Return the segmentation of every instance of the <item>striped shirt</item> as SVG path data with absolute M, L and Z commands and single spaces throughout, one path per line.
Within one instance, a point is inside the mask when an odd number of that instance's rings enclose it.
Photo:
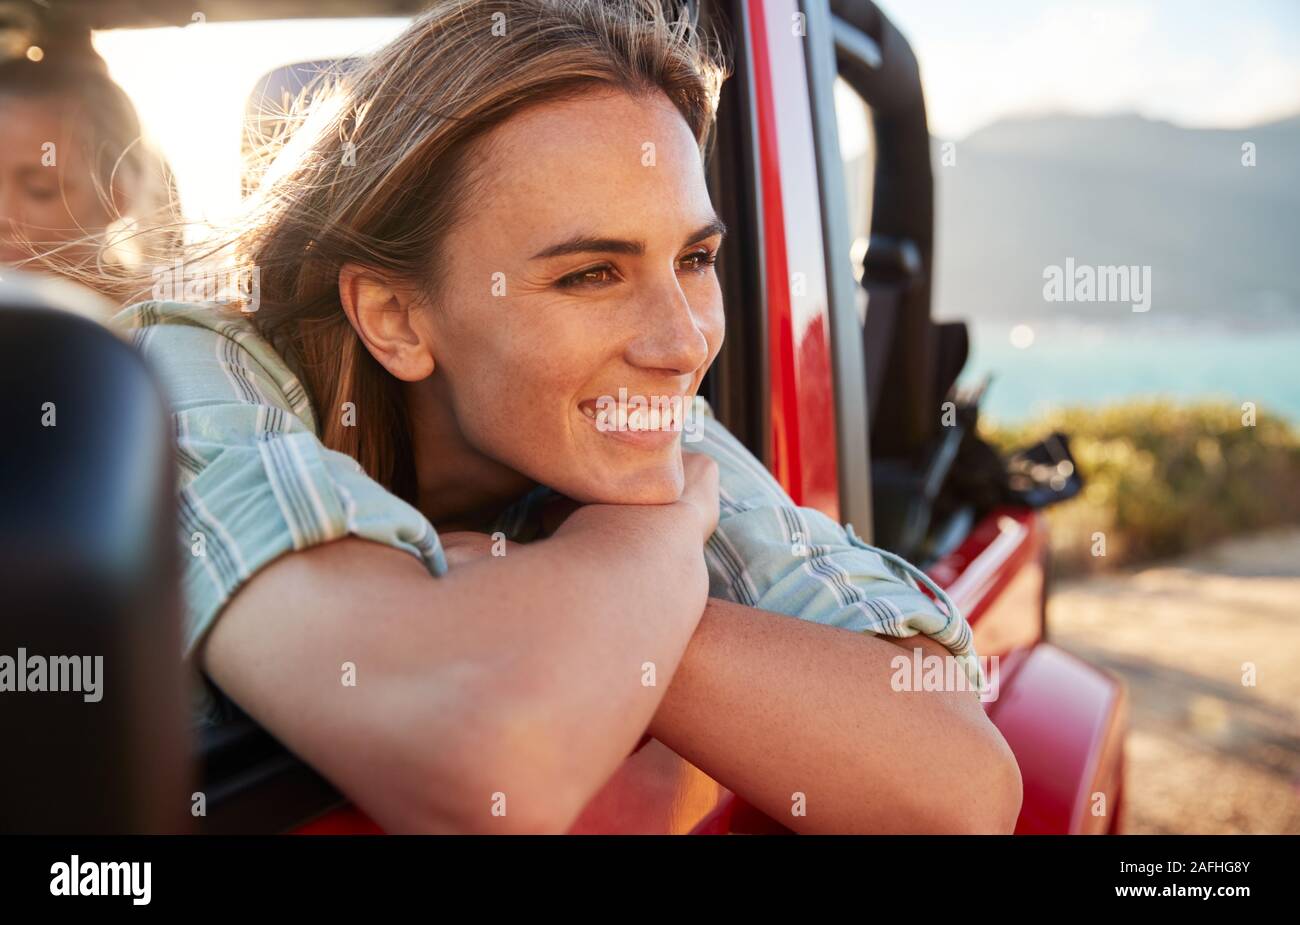
M 205 304 L 151 301 L 127 307 L 110 324 L 130 338 L 156 371 L 172 411 L 178 481 L 177 541 L 183 546 L 184 658 L 188 661 L 229 600 L 252 575 L 283 554 L 351 535 L 398 548 L 418 558 L 433 577 L 448 569 L 436 530 L 418 510 L 371 479 L 354 458 L 323 446 L 317 414 L 294 367 L 238 311 Z M 957 657 L 972 687 L 984 685 L 968 624 L 945 594 L 920 570 L 892 554 L 866 544 L 852 531 L 816 510 L 797 506 L 754 456 L 715 419 L 702 399 L 697 399 L 694 429 L 682 449 L 710 455 L 719 466 L 720 519 L 704 550 L 712 597 L 850 630 L 899 637 L 930 635 Z M 512 541 L 526 542 L 538 534 L 540 509 L 550 490 L 540 486 L 501 513 L 494 527 Z M 195 671 L 195 722 L 215 724 L 229 715 L 230 704 L 215 686 Z M 924 583 L 942 606 L 918 589 Z

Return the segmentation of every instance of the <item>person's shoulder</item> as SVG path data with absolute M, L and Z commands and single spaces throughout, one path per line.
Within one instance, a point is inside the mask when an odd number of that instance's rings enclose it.
M 757 462 L 740 441 L 718 419 L 707 399 L 697 394 L 688 410 L 682 425 L 682 441 L 684 449 L 709 455 L 722 465 L 748 467 L 750 461 Z
M 152 363 L 175 397 L 197 400 L 227 395 L 237 401 L 278 405 L 303 419 L 314 430 L 314 419 L 307 392 L 291 363 L 263 336 L 247 313 L 225 303 L 148 300 L 125 307 L 110 320 L 110 326 L 128 339 Z
M 214 302 L 188 302 L 161 300 L 145 300 L 124 307 L 108 321 L 109 326 L 124 333 L 160 326 L 179 325 L 209 330 L 216 334 L 238 340 L 250 337 L 259 337 L 258 332 L 246 314 L 227 304 Z
M 146 354 L 155 354 L 154 359 L 171 363 L 186 362 L 188 351 L 221 352 L 233 357 L 245 354 L 260 365 L 274 370 L 284 365 L 282 358 L 261 335 L 250 319 L 236 308 L 222 303 L 149 300 L 126 306 L 109 320 L 108 325 Z M 151 349 L 158 341 L 166 345 L 160 349 Z

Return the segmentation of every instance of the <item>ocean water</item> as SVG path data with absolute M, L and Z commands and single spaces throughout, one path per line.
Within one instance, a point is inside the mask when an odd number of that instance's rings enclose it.
M 971 355 L 958 383 L 972 386 L 989 373 L 993 377 L 982 402 L 983 414 L 1002 421 L 1018 421 L 1063 404 L 1094 405 L 1140 397 L 1161 397 L 1175 400 L 1206 399 L 1256 403 L 1258 414 L 1277 414 L 1300 424 L 1300 326 L 1238 331 L 1216 324 L 1194 325 L 1091 325 L 1067 322 L 1021 325 L 1011 322 L 984 321 L 970 324 Z

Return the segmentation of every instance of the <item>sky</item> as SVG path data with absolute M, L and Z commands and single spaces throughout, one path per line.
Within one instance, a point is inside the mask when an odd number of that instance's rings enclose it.
M 377 48 L 398 34 L 406 26 L 403 19 L 350 19 L 215 23 L 199 22 L 180 28 L 121 30 L 95 33 L 94 45 L 107 62 L 111 76 L 124 88 L 137 107 L 148 136 L 164 151 L 176 175 L 188 218 L 218 222 L 230 218 L 239 201 L 240 142 L 246 98 L 261 76 L 278 66 L 303 61 L 347 56 Z
M 921 64 L 933 133 L 955 140 L 1002 117 L 1045 112 L 1105 113 L 1132 112 L 1193 127 L 1238 127 L 1300 113 L 1300 0 L 877 0 L 913 45 Z M 291 62 L 366 52 L 397 34 L 405 23 L 393 18 L 248 23 L 196 23 L 183 28 L 102 32 L 94 40 L 115 78 L 133 98 L 150 135 L 166 152 L 179 179 L 188 214 L 217 220 L 227 217 L 238 201 L 239 141 L 245 98 L 259 77 L 273 68 Z
M 1005 116 L 1064 111 L 1091 114 L 1131 112 L 1189 127 L 1242 127 L 1300 113 L 1300 3 L 1295 0 L 877 0 L 878 4 L 911 43 L 920 62 L 933 134 L 956 140 Z

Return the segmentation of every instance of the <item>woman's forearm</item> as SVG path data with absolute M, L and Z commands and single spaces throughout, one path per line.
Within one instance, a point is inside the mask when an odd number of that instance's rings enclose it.
M 706 604 L 707 576 L 698 549 L 699 525 L 664 508 L 589 513 L 545 543 L 509 548 L 503 558 L 484 557 L 434 580 L 409 553 L 349 537 L 282 557 L 253 577 L 228 605 L 197 655 L 203 668 L 241 707 L 338 786 L 390 831 L 564 831 L 634 745 L 660 702 L 666 687 L 641 684 L 643 662 L 654 661 L 662 678 L 671 675 Z M 342 664 L 354 665 L 357 681 L 340 684 Z M 495 814 L 493 793 L 504 794 L 509 815 Z
M 672 535 L 678 528 L 660 509 L 648 508 L 636 515 L 624 507 L 604 524 L 588 512 L 545 542 L 512 548 L 504 559 L 485 558 L 453 570 L 444 580 L 452 591 L 462 581 L 477 589 L 497 647 L 510 653 L 508 667 L 485 650 L 480 661 L 500 664 L 502 702 L 516 706 L 509 727 L 525 740 L 543 737 L 518 751 L 553 765 L 535 768 L 547 781 L 588 781 L 586 797 L 594 793 L 633 748 L 660 704 L 707 602 L 707 576 L 702 557 L 688 540 Z M 585 801 L 568 803 L 575 818 Z M 511 559 L 508 574 L 501 567 Z
M 893 691 L 891 659 L 919 644 L 928 654 L 946 655 L 946 649 L 924 636 L 895 640 L 814 624 L 724 601 L 711 599 L 648 730 L 658 739 L 777 821 L 798 832 L 928 832 L 1011 831 L 1020 807 L 1020 781 L 1013 755 L 972 692 Z

